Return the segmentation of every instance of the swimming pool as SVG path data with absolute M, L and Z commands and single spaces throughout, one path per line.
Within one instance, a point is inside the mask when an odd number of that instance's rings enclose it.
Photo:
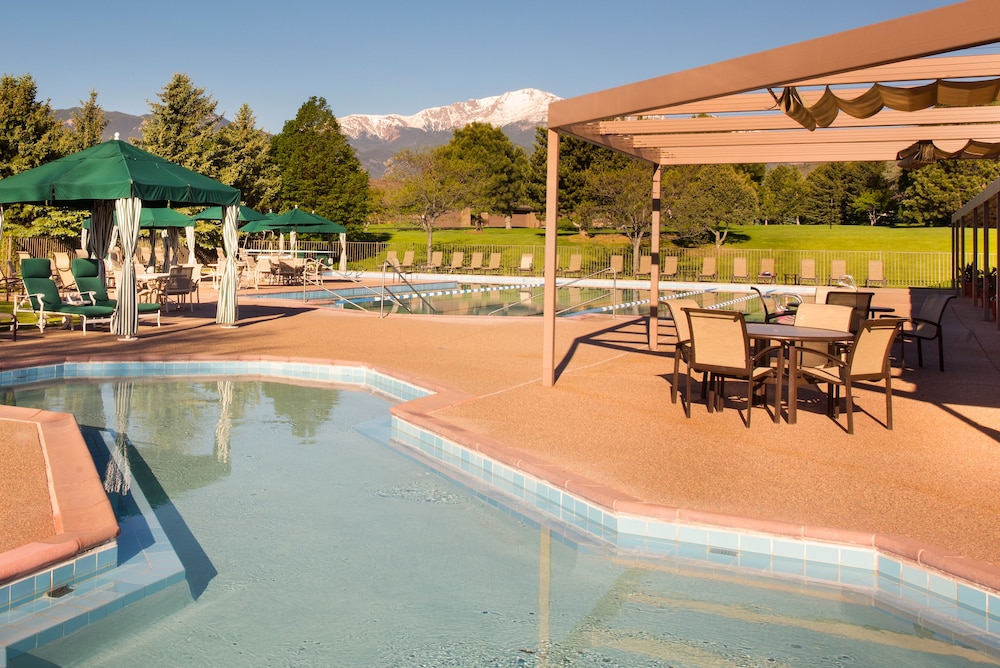
M 513 284 L 496 283 L 474 284 L 443 281 L 439 282 L 389 285 L 381 293 L 381 287 L 342 287 L 335 290 L 304 290 L 263 295 L 264 298 L 304 301 L 312 305 L 351 310 L 366 310 L 389 314 L 453 315 L 464 316 L 541 316 L 543 312 L 543 286 L 537 283 Z M 599 313 L 640 316 L 649 314 L 650 294 L 648 289 L 602 285 L 583 285 L 579 286 L 560 286 L 556 292 L 556 315 L 567 316 Z M 674 297 L 693 297 L 706 307 L 733 307 L 753 314 L 761 309 L 752 293 L 735 293 L 707 287 L 679 292 L 660 291 L 660 301 Z
M 727 567 L 725 550 L 715 550 L 719 565 L 699 564 L 689 559 L 617 549 L 457 471 L 466 463 L 446 470 L 390 439 L 406 437 L 391 429 L 386 398 L 338 387 L 292 385 L 264 380 L 140 378 L 34 385 L 14 390 L 12 402 L 74 412 L 87 435 L 113 448 L 118 432 L 128 433 L 127 455 L 134 475 L 185 561 L 188 580 L 125 612 L 57 642 L 11 665 L 30 665 L 35 658 L 63 665 L 209 664 L 214 665 L 649 665 L 972 665 L 987 658 L 936 633 L 933 627 L 859 589 L 753 575 Z

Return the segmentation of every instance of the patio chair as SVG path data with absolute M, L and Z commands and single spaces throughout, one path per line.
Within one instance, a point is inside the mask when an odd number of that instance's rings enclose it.
M 749 280 L 749 275 L 747 258 L 743 257 L 735 257 L 733 260 L 733 267 L 732 282 L 745 282 Z
M 443 251 L 433 251 L 428 262 L 425 266 L 425 270 L 435 272 L 443 268 Z
M 609 268 L 611 272 L 617 276 L 624 275 L 624 256 L 620 255 L 611 255 Z
M 850 305 L 807 303 L 800 304 L 795 313 L 794 325 L 798 326 L 843 331 L 849 331 L 854 310 Z M 798 367 L 822 365 L 824 360 L 821 356 L 812 355 L 813 351 L 829 354 L 833 354 L 837 348 L 830 344 L 818 342 L 800 342 L 796 347 L 799 353 L 798 362 Z
M 100 276 L 100 265 L 99 260 L 79 258 L 74 258 L 71 267 L 81 303 L 110 307 L 117 311 L 118 300 L 109 298 L 104 281 Z M 138 321 L 147 320 L 154 320 L 159 328 L 161 324 L 161 304 L 157 302 L 143 302 L 137 300 Z
M 193 267 L 189 265 L 178 265 L 170 268 L 163 292 L 164 296 L 168 301 L 172 298 L 178 309 L 182 308 L 184 304 L 189 304 L 190 310 L 194 311 L 193 300 L 189 299 L 190 295 L 196 290 L 193 278 Z
M 5 327 L 12 333 L 12 340 L 16 341 L 19 324 L 16 314 L 12 314 L 4 312 L 0 312 L 0 327 Z
M 260 283 L 272 284 L 276 281 L 277 267 L 272 262 L 271 257 L 263 256 L 257 259 L 253 276 L 254 288 L 259 290 Z
M 483 265 L 484 253 L 476 251 L 472 253 L 469 269 L 470 273 L 477 273 L 483 269 Z
M 802 302 L 801 298 L 797 295 L 786 293 L 770 293 L 766 294 L 755 286 L 751 286 L 751 290 L 757 294 L 764 315 L 762 320 L 766 323 L 777 322 L 781 324 L 789 324 L 778 319 L 785 318 L 789 323 Z
M 723 408 L 725 391 L 724 383 L 727 378 L 747 380 L 747 410 L 745 426 L 750 427 L 753 403 L 758 391 L 768 379 L 777 379 L 778 368 L 770 363 L 770 355 L 779 349 L 775 346 L 769 346 L 756 353 L 752 352 L 751 341 L 747 333 L 745 320 L 742 312 L 691 308 L 685 311 L 688 319 L 691 347 L 687 378 L 685 415 L 690 418 L 691 377 L 693 372 L 701 372 L 706 375 L 708 389 L 707 406 L 710 413 Z M 779 412 L 776 405 L 773 418 L 776 423 L 779 419 Z M 780 394 L 776 393 L 776 401 Z
M 865 287 L 884 287 L 886 283 L 883 268 L 883 262 L 880 260 L 870 260 L 868 263 L 868 276 L 865 282 Z
M 652 271 L 652 257 L 647 255 L 642 255 L 639 259 L 639 265 L 638 269 L 635 273 L 635 278 L 647 278 L 651 277 Z
M 560 273 L 564 276 L 582 276 L 582 264 L 583 258 L 582 254 L 571 254 L 569 260 L 568 266 L 566 268 L 562 269 Z
M 673 280 L 677 278 L 679 273 L 678 266 L 678 257 L 673 255 L 669 255 L 667 256 L 661 256 L 660 277 L 661 279 L 669 279 Z
M 717 274 L 716 259 L 714 256 L 704 257 L 703 259 L 701 268 L 696 278 L 700 281 L 707 280 L 717 280 Z
M 892 430 L 891 376 L 890 351 L 902 325 L 902 320 L 895 319 L 866 320 L 857 333 L 845 358 L 818 352 L 810 353 L 823 358 L 823 364 L 800 367 L 799 374 L 809 382 L 827 385 L 827 413 L 834 419 L 838 419 L 840 386 L 844 388 L 847 418 L 847 433 L 854 434 L 852 385 L 858 381 L 883 381 L 886 400 L 886 428 Z
M 502 254 L 499 252 L 491 252 L 489 259 L 488 266 L 483 269 L 484 272 L 489 272 L 499 274 L 501 270 Z
M 43 333 L 49 319 L 57 316 L 72 327 L 74 318 L 80 319 L 85 336 L 88 324 L 109 323 L 114 312 L 114 307 L 86 304 L 78 304 L 63 301 L 55 282 L 51 276 L 51 264 L 48 259 L 30 258 L 21 262 L 21 274 L 26 296 L 15 305 L 15 315 L 25 307 L 36 316 L 38 329 Z
M 851 306 L 854 310 L 848 331 L 855 335 L 858 332 L 862 323 L 868 319 L 870 306 L 874 293 L 866 292 L 834 290 L 826 292 L 825 303 L 827 304 Z
M 53 252 L 54 264 L 54 268 L 61 290 L 65 293 L 75 289 L 75 280 L 72 273 L 71 261 L 70 254 L 66 252 Z
M 11 292 L 17 293 L 21 283 L 14 270 L 14 266 L 13 261 L 9 260 L 6 263 L 6 269 L 0 269 L 0 282 L 5 292 L 5 300 L 9 302 Z
M 945 310 L 955 295 L 937 294 L 931 296 L 924 300 L 915 316 L 903 321 L 901 336 L 903 351 L 901 355 L 901 367 L 905 356 L 905 342 L 910 341 L 915 341 L 917 345 L 918 359 L 918 366 L 923 367 L 922 354 L 922 341 L 926 340 L 930 341 L 936 339 L 938 344 L 939 370 L 944 372 L 943 337 L 943 329 L 941 324 Z
M 533 253 L 526 253 L 521 256 L 520 266 L 518 268 L 519 273 L 528 275 L 532 274 L 534 269 L 533 264 Z
M 770 283 L 772 284 L 776 282 L 775 266 L 775 262 L 774 258 L 761 258 L 760 270 L 757 276 L 757 281 L 761 283 Z
M 694 299 L 670 299 L 666 301 L 667 307 L 675 327 L 676 337 L 674 356 L 673 382 L 671 389 L 671 402 L 676 404 L 679 384 L 679 373 L 680 363 L 682 359 L 686 365 L 690 365 L 690 332 L 689 325 L 685 311 L 692 308 L 699 308 L 699 304 Z M 708 387 L 702 378 L 702 385 L 703 391 Z
M 465 253 L 462 251 L 455 251 L 451 258 L 451 262 L 447 268 L 449 272 L 454 272 L 462 269 L 464 264 L 464 259 Z
M 845 260 L 832 260 L 828 285 L 838 285 L 838 280 L 843 276 L 847 275 L 846 262 Z
M 816 285 L 817 281 L 815 259 L 811 258 L 806 258 L 801 260 L 800 264 L 799 283 L 805 285 L 807 284 Z
M 397 251 L 393 250 L 389 250 L 386 254 L 386 258 L 385 263 L 390 266 L 398 269 L 399 263 Z

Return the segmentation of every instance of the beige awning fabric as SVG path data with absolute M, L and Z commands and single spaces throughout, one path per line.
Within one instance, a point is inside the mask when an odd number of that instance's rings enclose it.
M 903 169 L 916 168 L 941 160 L 984 159 L 1000 160 L 1000 143 L 993 143 L 971 140 L 957 151 L 947 151 L 938 147 L 931 141 L 919 141 L 899 152 L 897 156 L 897 165 Z
M 857 119 L 870 118 L 885 108 L 901 111 L 910 112 L 936 107 L 963 107 L 987 105 L 997 101 L 1000 94 L 1000 79 L 993 79 L 974 81 L 950 81 L 940 79 L 927 84 L 911 87 L 897 87 L 876 83 L 866 92 L 852 99 L 841 99 L 828 85 L 818 101 L 810 106 L 805 104 L 794 86 L 787 87 L 775 99 L 783 112 L 808 130 L 830 127 L 841 111 Z

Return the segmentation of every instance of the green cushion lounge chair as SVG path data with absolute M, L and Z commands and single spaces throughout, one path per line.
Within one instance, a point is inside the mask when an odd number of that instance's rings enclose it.
M 83 303 L 106 307 L 117 308 L 117 301 L 109 298 L 105 284 L 100 275 L 98 260 L 79 258 L 74 258 L 72 262 L 72 272 L 77 289 Z M 157 325 L 160 326 L 161 303 L 138 302 L 137 307 L 139 320 L 155 320 Z
M 92 324 L 99 322 L 110 322 L 114 307 L 89 304 L 75 304 L 63 301 L 51 274 L 50 259 L 30 258 L 21 261 L 21 273 L 26 295 L 18 305 L 18 308 L 28 307 L 38 318 L 38 328 L 43 332 L 49 318 L 60 317 L 72 325 L 74 317 L 80 319 L 85 335 L 88 322 Z

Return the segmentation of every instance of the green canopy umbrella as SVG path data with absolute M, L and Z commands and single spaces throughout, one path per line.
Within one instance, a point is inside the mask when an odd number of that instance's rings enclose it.
M 134 256 L 139 228 L 139 219 L 143 203 L 151 206 L 172 204 L 210 204 L 227 206 L 224 225 L 232 225 L 234 234 L 223 236 L 227 243 L 232 239 L 234 247 L 226 251 L 235 258 L 236 207 L 240 200 L 240 191 L 119 140 L 115 139 L 45 164 L 31 170 L 0 180 L 0 230 L 2 230 L 2 205 L 8 203 L 44 204 L 91 209 L 95 234 L 90 234 L 89 249 L 93 257 L 103 257 L 107 254 L 112 225 L 112 211 L 117 214 L 125 259 L 119 291 L 121 298 L 112 330 L 121 338 L 135 338 L 138 327 L 135 272 L 131 260 Z M 216 322 L 225 325 L 235 324 L 237 310 L 235 290 L 237 278 L 235 260 L 227 263 L 223 271 Z
M 240 204 L 238 220 L 245 223 L 252 221 L 257 221 L 265 219 L 267 215 L 246 206 Z M 193 216 L 192 220 L 202 220 L 223 221 L 223 215 L 222 207 L 211 207 Z
M 304 233 L 346 233 L 346 228 L 321 216 L 298 208 L 294 208 L 282 214 L 272 216 L 268 222 L 269 229 L 297 230 Z

